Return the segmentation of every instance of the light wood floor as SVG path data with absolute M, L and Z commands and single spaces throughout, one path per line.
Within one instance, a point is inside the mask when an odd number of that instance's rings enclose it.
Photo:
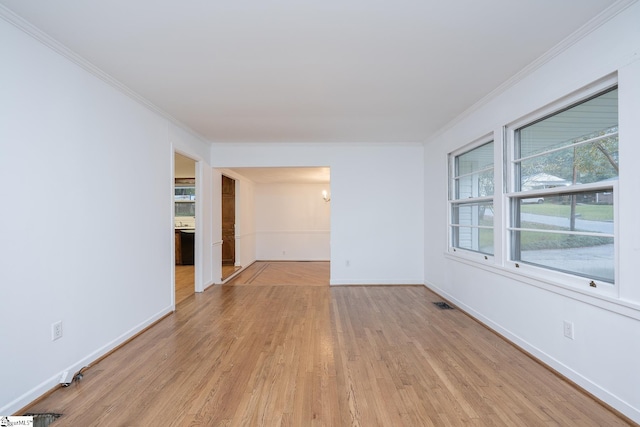
M 177 305 L 185 299 L 195 293 L 195 286 L 194 265 L 175 265 L 175 303 Z M 222 266 L 222 280 L 232 275 L 233 273 L 241 268 L 236 266 Z
M 175 301 L 176 305 L 195 293 L 195 288 L 194 265 L 175 265 Z
M 232 275 L 237 271 L 241 269 L 243 267 L 231 265 L 222 265 L 222 275 L 221 279 L 224 280 L 228 278 Z
M 54 412 L 64 414 L 54 426 L 315 426 L 460 426 L 616 426 L 629 424 L 458 310 L 441 310 L 431 303 L 441 299 L 422 286 L 368 286 L 336 287 L 307 285 L 307 278 L 297 268 L 311 268 L 312 264 L 275 263 L 261 269 L 261 265 L 229 285 L 217 286 L 183 300 L 178 310 L 86 371 L 83 381 L 58 390 L 26 410 L 30 412 Z M 307 270 L 310 282 L 328 280 L 328 262 Z
M 329 286 L 330 262 L 283 262 L 257 261 L 240 273 L 230 281 L 228 285 L 238 286 L 249 285 L 281 286 L 283 285 L 292 286 Z

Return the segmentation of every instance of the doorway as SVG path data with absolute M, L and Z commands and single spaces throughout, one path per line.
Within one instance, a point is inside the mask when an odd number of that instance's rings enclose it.
M 196 189 L 196 161 L 178 153 L 174 153 L 174 209 L 175 261 L 174 300 L 176 305 L 195 293 L 195 235 L 196 231 L 195 222 L 196 202 L 197 198 Z
M 222 238 L 222 281 L 230 276 L 242 267 L 236 266 L 236 244 L 235 240 L 236 208 L 236 181 L 222 174 L 221 187 L 221 198 L 222 228 L 221 232 Z

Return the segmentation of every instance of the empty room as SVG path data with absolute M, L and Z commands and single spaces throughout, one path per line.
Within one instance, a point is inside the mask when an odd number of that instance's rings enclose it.
M 6 185 L 0 276 L 1 321 L 0 418 L 5 423 L 46 419 L 54 425 L 358 425 L 362 426 L 483 425 L 638 425 L 640 419 L 640 285 L 635 270 L 639 255 L 640 103 L 640 2 L 627 0 L 394 2 L 348 1 L 205 2 L 0 0 L 0 173 Z

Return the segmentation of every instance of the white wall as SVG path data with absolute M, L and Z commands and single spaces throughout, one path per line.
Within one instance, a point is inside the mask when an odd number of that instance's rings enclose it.
M 222 283 L 222 204 L 221 195 L 222 175 L 220 171 L 216 169 L 211 169 L 211 188 L 212 200 L 211 205 L 212 209 L 211 234 L 211 257 L 208 259 L 211 264 L 213 283 Z
M 3 347 L 0 359 L 0 414 L 11 414 L 59 383 L 62 371 L 75 371 L 99 357 L 151 323 L 173 310 L 172 243 L 172 166 L 174 149 L 207 162 L 210 155 L 208 146 L 149 109 L 0 18 L 0 179 L 5 185 L 5 201 L 0 216 L 3 232 L 0 259 L 0 299 L 2 306 L 0 337 Z M 63 338 L 51 341 L 51 323 L 62 320 Z M 210 199 L 203 201 L 203 213 L 210 216 Z
M 212 164 L 217 167 L 256 167 L 325 166 L 331 167 L 331 191 L 330 238 L 331 284 L 423 284 L 423 274 L 423 183 L 422 146 L 418 144 L 281 144 L 221 144 L 212 144 Z
M 255 210 L 259 213 L 256 217 L 256 258 L 262 260 L 328 261 L 330 257 L 330 203 L 325 202 L 322 196 L 322 190 L 330 190 L 329 184 L 290 184 L 257 184 L 255 188 Z
M 255 186 L 253 182 L 241 177 L 235 177 L 236 183 L 236 266 L 246 267 L 253 263 L 256 259 L 256 233 L 255 229 L 256 225 L 255 190 Z
M 603 400 L 635 420 L 640 421 L 640 285 L 637 279 L 637 264 L 640 247 L 640 227 L 638 222 L 640 170 L 636 165 L 640 159 L 640 65 L 640 4 L 636 3 L 628 9 L 497 96 L 474 109 L 465 117 L 425 145 L 425 197 L 430 205 L 425 211 L 425 280 L 430 287 Z M 579 291 L 527 278 L 498 256 L 487 261 L 465 261 L 447 254 L 447 154 L 493 131 L 499 147 L 503 126 L 613 72 L 619 72 L 620 162 L 618 221 L 620 236 L 618 240 L 619 297 L 610 298 L 590 296 L 589 290 Z M 563 319 L 575 324 L 575 341 L 563 337 Z M 499 193 L 496 200 L 497 219 L 502 220 L 503 199 Z M 498 230 L 498 242 L 502 241 Z

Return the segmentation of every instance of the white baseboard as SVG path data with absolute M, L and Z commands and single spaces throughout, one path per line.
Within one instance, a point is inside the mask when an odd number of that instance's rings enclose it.
M 198 291 L 200 292 L 203 292 L 208 288 L 211 286 L 215 285 L 215 281 L 213 280 L 210 281 L 204 284 L 202 291 Z
M 472 308 L 468 306 L 443 290 L 432 284 L 425 282 L 425 286 L 442 297 L 446 299 L 465 312 L 469 315 L 533 356 L 550 368 L 564 376 L 577 385 L 612 407 L 621 413 L 635 421 L 640 423 L 640 409 L 633 407 L 626 402 L 556 359 L 518 336 L 510 332 L 508 329 L 486 317 Z
M 60 385 L 60 380 L 64 372 L 76 373 L 82 368 L 90 364 L 114 349 L 168 314 L 173 312 L 173 307 L 167 307 L 103 346 L 64 369 L 56 373 L 19 397 L 0 408 L 0 414 L 5 415 L 13 414 L 17 411 L 25 407 L 38 398 L 56 387 Z

